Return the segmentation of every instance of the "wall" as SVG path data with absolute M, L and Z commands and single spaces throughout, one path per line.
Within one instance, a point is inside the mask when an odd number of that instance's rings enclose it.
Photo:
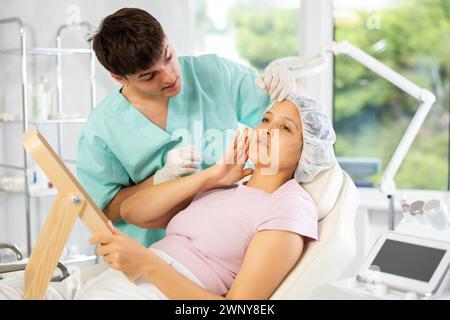
M 47 0 L 43 1 L 27 0 L 0 0 L 0 18 L 19 17 L 26 25 L 28 47 L 55 47 L 55 36 L 59 26 L 76 21 L 87 21 L 96 27 L 104 17 L 123 7 L 139 7 L 148 11 L 159 20 L 179 55 L 188 55 L 193 52 L 192 33 L 192 0 L 149 1 L 125 0 Z M 76 55 L 63 57 L 63 104 L 65 113 L 78 114 L 82 117 L 86 117 L 90 109 L 89 60 L 87 56 Z M 24 198 L 22 194 L 9 194 L 0 192 L 0 241 L 14 243 L 23 249 L 26 249 L 26 227 Z M 21 112 L 20 59 L 17 55 L 0 55 L 0 112 Z M 0 123 L 0 163 L 23 165 L 23 155 L 20 143 L 22 129 L 20 123 Z M 28 85 L 35 84 L 41 75 L 48 77 L 51 87 L 55 89 L 55 56 L 33 56 L 28 59 Z M 76 143 L 83 124 L 66 124 L 64 128 L 62 153 L 64 158 L 70 160 L 76 159 Z M 32 199 L 32 238 L 34 242 L 50 207 L 52 198 Z M 115 82 L 97 61 L 96 67 L 97 103 L 114 88 Z M 15 48 L 19 48 L 19 36 L 17 26 L 0 26 L 0 50 Z M 88 243 L 88 233 L 78 221 L 69 240 L 69 245 L 78 245 L 82 253 L 92 253 L 93 249 Z M 86 47 L 87 32 L 83 29 L 75 29 L 63 32 L 63 47 Z M 39 126 L 39 130 L 46 136 L 51 144 L 56 148 L 56 126 Z M 0 177 L 20 175 L 20 171 L 0 169 Z M 71 169 L 75 168 L 74 163 L 68 163 Z M 56 103 L 56 93 L 55 94 L 53 103 Z M 31 100 L 32 87 L 29 91 Z

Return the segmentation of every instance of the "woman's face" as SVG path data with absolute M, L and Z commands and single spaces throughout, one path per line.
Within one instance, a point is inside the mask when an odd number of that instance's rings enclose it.
M 293 173 L 297 166 L 301 155 L 303 143 L 301 118 L 297 106 L 288 100 L 276 103 L 265 113 L 261 122 L 251 136 L 249 148 L 249 159 L 254 162 L 256 167 L 265 168 L 270 168 L 271 174 L 275 174 L 281 171 Z

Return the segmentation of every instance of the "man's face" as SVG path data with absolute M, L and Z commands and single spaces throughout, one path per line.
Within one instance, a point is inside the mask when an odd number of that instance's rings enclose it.
M 113 75 L 113 77 L 123 85 L 133 86 L 137 90 L 146 95 L 161 97 L 171 97 L 177 95 L 181 89 L 181 82 L 180 69 L 175 50 L 166 40 L 164 43 L 163 53 L 159 60 L 152 66 L 148 69 L 139 71 L 124 78 Z

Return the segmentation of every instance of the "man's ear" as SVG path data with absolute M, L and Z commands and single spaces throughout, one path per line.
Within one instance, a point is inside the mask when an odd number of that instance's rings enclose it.
M 125 86 L 128 81 L 127 80 L 127 79 L 121 76 L 117 75 L 113 73 L 110 73 L 111 77 L 118 82 L 124 86 Z

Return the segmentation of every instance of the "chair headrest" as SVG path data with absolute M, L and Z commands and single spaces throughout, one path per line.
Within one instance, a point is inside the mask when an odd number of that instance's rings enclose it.
M 306 183 L 301 184 L 304 189 L 308 192 L 315 202 L 318 207 L 318 215 L 320 220 L 327 216 L 331 211 L 337 202 L 342 185 L 344 176 L 343 177 L 343 172 L 338 163 L 336 162 L 332 167 L 328 169 L 321 172 L 313 181 Z

